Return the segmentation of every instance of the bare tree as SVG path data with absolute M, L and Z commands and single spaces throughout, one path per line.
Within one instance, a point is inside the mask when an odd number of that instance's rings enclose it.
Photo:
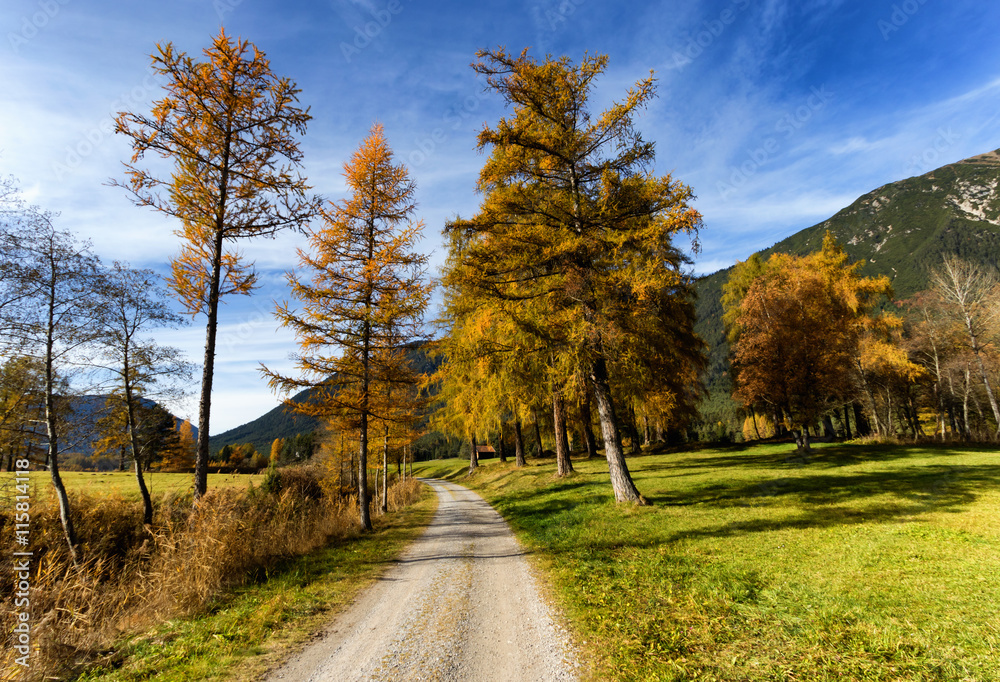
M 57 405 L 61 383 L 70 373 L 80 368 L 80 351 L 96 338 L 95 323 L 101 313 L 93 295 L 106 287 L 106 276 L 98 260 L 91 252 L 88 244 L 79 242 L 72 234 L 55 229 L 52 215 L 29 207 L 4 224 L 4 258 L 6 265 L 3 279 L 0 283 L 0 299 L 7 302 L 0 314 L 4 341 L 38 363 L 43 383 L 42 396 L 47 447 L 47 463 L 58 500 L 63 531 L 73 562 L 78 561 L 77 544 L 67 493 L 60 476 L 59 457 L 63 426 Z
M 993 342 L 996 332 L 998 309 L 996 301 L 999 281 L 995 270 L 965 261 L 955 256 L 945 256 L 941 268 L 932 272 L 932 287 L 948 305 L 953 315 L 964 328 L 968 339 L 969 348 L 974 356 L 997 425 L 994 437 L 1000 436 L 1000 411 L 982 355 Z
M 144 506 L 144 523 L 151 524 L 153 513 L 151 498 L 143 476 L 143 458 L 139 435 L 145 426 L 143 422 L 151 416 L 148 410 L 141 409 L 141 398 L 170 398 L 179 396 L 178 382 L 190 378 L 193 366 L 182 359 L 179 349 L 162 345 L 144 335 L 153 329 L 179 326 L 184 320 L 169 309 L 165 302 L 165 293 L 158 285 L 158 277 L 150 270 L 135 270 L 116 262 L 113 267 L 109 284 L 102 299 L 102 315 L 97 319 L 98 353 L 96 361 L 112 378 L 113 389 L 111 402 L 119 417 L 111 422 L 123 428 L 134 465 L 135 475 Z

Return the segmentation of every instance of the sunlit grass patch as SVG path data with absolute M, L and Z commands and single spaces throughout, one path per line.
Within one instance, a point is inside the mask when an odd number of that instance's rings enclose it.
M 639 489 L 655 504 L 652 508 L 615 505 L 603 460 L 575 460 L 576 473 L 563 481 L 554 477 L 552 462 L 534 462 L 524 471 L 488 460 L 472 479 L 457 479 L 479 490 L 501 511 L 550 574 L 567 612 L 594 658 L 600 678 L 636 680 L 990 680 L 1000 669 L 1000 514 L 1000 457 L 994 450 L 886 445 L 823 445 L 805 460 L 786 444 L 641 456 L 628 459 Z M 436 470 L 458 470 L 459 462 L 435 464 Z

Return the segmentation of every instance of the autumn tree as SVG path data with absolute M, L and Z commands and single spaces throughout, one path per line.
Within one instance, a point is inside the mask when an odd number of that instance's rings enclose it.
M 153 515 L 152 501 L 143 476 L 144 460 L 140 437 L 145 410 L 140 409 L 142 399 L 179 398 L 179 383 L 191 376 L 191 365 L 182 358 L 179 349 L 161 345 L 148 335 L 153 330 L 179 326 L 184 321 L 167 306 L 155 272 L 148 270 L 136 270 L 116 261 L 109 274 L 109 282 L 100 300 L 103 311 L 97 323 L 97 354 L 94 360 L 111 378 L 110 408 L 117 412 L 134 466 L 134 472 L 143 502 L 145 524 L 151 524 Z
M 295 357 L 299 377 L 283 376 L 262 366 L 272 388 L 287 392 L 309 387 L 316 389 L 310 402 L 291 403 L 297 411 L 319 417 L 347 419 L 358 434 L 358 497 L 360 520 L 365 529 L 371 529 L 367 473 L 370 424 L 396 420 L 392 402 L 403 399 L 403 391 L 388 392 L 387 387 L 416 385 L 417 376 L 406 360 L 405 345 L 421 334 L 422 317 L 428 301 L 430 286 L 424 282 L 426 258 L 412 251 L 422 231 L 422 222 L 413 222 L 415 187 L 404 165 L 395 163 L 381 125 L 377 123 L 343 169 L 350 196 L 323 211 L 324 227 L 309 231 L 309 251 L 298 250 L 301 273 L 288 273 L 291 294 L 301 305 L 300 309 L 282 302 L 275 312 L 282 325 L 293 329 L 301 350 Z
M 6 458 L 8 471 L 13 471 L 13 461 L 15 455 L 28 456 L 28 452 L 21 452 L 24 447 L 29 449 L 40 444 L 41 438 L 35 425 L 44 421 L 43 401 L 40 387 L 43 383 L 41 370 L 37 359 L 27 356 L 14 356 L 6 359 L 0 366 L 0 461 Z
M 284 445 L 284 440 L 280 438 L 276 438 L 272 443 L 269 455 L 269 462 L 271 466 L 276 466 L 279 460 L 282 449 Z
M 486 435 L 489 424 L 510 419 L 514 424 L 516 461 L 518 466 L 525 466 L 522 423 L 536 408 L 547 402 L 552 407 L 546 347 L 533 335 L 524 331 L 502 307 L 511 304 L 501 300 L 480 298 L 454 274 L 462 269 L 462 251 L 452 245 L 443 270 L 443 305 L 438 324 L 444 333 L 435 345 L 442 360 L 432 380 L 437 385 L 438 405 L 432 423 L 438 430 L 466 439 Z M 564 473 L 562 459 L 557 459 L 557 471 Z
M 891 293 L 888 277 L 862 278 L 857 274 L 862 263 L 849 263 L 845 252 L 828 232 L 820 250 L 804 258 L 774 253 L 765 263 L 755 259 L 735 269 L 723 295 L 729 337 L 733 343 L 734 395 L 746 405 L 770 406 L 779 419 L 785 419 L 795 433 L 799 449 L 809 451 L 808 427 L 826 412 L 843 403 L 853 393 L 853 368 L 865 366 L 862 338 L 868 338 L 868 350 L 879 349 L 873 332 L 896 324 L 878 311 L 878 303 Z M 881 354 L 888 361 L 888 351 Z
M 581 368 L 597 405 L 613 491 L 617 501 L 643 502 L 631 478 L 621 446 L 621 419 L 612 394 L 613 368 L 608 367 L 623 325 L 619 313 L 661 291 L 676 291 L 689 285 L 675 265 L 673 239 L 678 232 L 694 232 L 700 225 L 700 215 L 690 207 L 691 189 L 667 176 L 653 176 L 654 144 L 645 141 L 634 125 L 634 117 L 656 95 L 653 76 L 638 81 L 621 102 L 592 117 L 588 104 L 595 79 L 607 68 L 606 56 L 587 57 L 577 66 L 567 58 L 538 62 L 525 52 L 514 56 L 501 49 L 479 52 L 473 68 L 486 79 L 487 88 L 499 94 L 512 109 L 512 115 L 482 129 L 477 146 L 491 153 L 479 176 L 478 189 L 485 195 L 478 214 L 470 219 L 453 221 L 446 229 L 465 233 L 463 285 L 475 288 L 485 297 L 524 302 L 544 299 L 548 315 L 534 330 L 570 364 Z M 531 324 L 531 316 L 512 310 L 519 322 Z
M 177 429 L 178 437 L 175 441 L 171 441 L 163 451 L 159 469 L 165 471 L 182 472 L 186 473 L 191 471 L 195 466 L 197 446 L 193 434 L 193 425 L 188 421 L 183 419 Z
M 199 62 L 169 44 L 158 46 L 152 57 L 152 70 L 166 78 L 165 96 L 154 103 L 150 114 L 119 112 L 115 130 L 131 139 L 133 155 L 125 165 L 125 180 L 113 183 L 127 189 L 137 204 L 150 207 L 181 221 L 176 234 L 184 240 L 179 254 L 172 259 L 171 287 L 190 315 L 206 314 L 206 338 L 198 420 L 198 443 L 195 470 L 195 499 L 206 493 L 209 452 L 209 429 L 219 301 L 226 294 L 249 294 L 257 282 L 252 263 L 247 263 L 233 246 L 242 240 L 273 235 L 285 228 L 302 228 L 315 213 L 319 202 L 306 194 L 309 188 L 298 171 L 302 158 L 297 139 L 311 118 L 307 110 L 298 106 L 298 90 L 293 82 L 272 73 L 268 59 L 257 47 L 243 39 L 232 40 L 222 30 Z M 139 165 L 148 152 L 173 162 L 170 176 L 162 176 Z

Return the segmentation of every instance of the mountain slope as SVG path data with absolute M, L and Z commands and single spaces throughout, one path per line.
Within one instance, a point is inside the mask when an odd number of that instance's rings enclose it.
M 937 169 L 924 175 L 888 184 L 868 193 L 826 221 L 805 229 L 760 252 L 765 259 L 775 252 L 803 255 L 820 249 L 825 232 L 829 230 L 838 240 L 853 261 L 866 261 L 861 272 L 867 276 L 885 274 L 892 280 L 897 301 L 928 287 L 930 270 L 939 265 L 943 254 L 953 253 L 971 261 L 997 266 L 1000 262 L 1000 149 Z M 699 296 L 697 330 L 710 346 L 709 383 L 712 388 L 724 385 L 728 363 L 722 323 L 721 290 L 732 268 L 702 278 L 696 283 Z
M 66 454 L 81 454 L 89 457 L 93 454 L 94 442 L 99 436 L 97 430 L 97 421 L 108 414 L 107 402 L 109 395 L 98 394 L 73 396 L 68 398 L 69 413 L 66 418 L 66 424 L 60 438 L 60 450 Z M 141 403 L 148 408 L 158 403 L 146 398 L 140 398 Z M 183 422 L 181 418 L 174 416 L 175 424 L 178 431 Z M 192 425 L 192 436 L 197 439 L 197 427 Z
M 263 415 L 243 425 L 217 435 L 210 436 L 210 452 L 216 452 L 227 444 L 253 443 L 258 452 L 269 454 L 271 445 L 276 438 L 287 438 L 300 434 L 318 430 L 321 425 L 319 419 L 295 413 L 283 404 L 280 404 Z M 411 364 L 419 374 L 428 374 L 436 370 L 440 361 L 429 356 L 425 345 L 415 345 L 408 353 Z M 293 396 L 292 400 L 296 402 L 307 402 L 312 394 L 312 389 L 307 389 Z

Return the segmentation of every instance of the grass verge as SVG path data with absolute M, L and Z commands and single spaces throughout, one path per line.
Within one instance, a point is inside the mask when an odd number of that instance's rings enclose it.
M 256 679 L 309 639 L 363 588 L 367 587 L 431 520 L 437 499 L 425 490 L 416 504 L 388 516 L 375 518 L 375 533 L 349 538 L 302 557 L 289 560 L 250 583 L 213 602 L 205 614 L 168 621 L 147 631 L 122 640 L 104 662 L 80 676 L 78 680 L 127 681 L 155 679 L 164 682 L 194 680 L 237 681 Z
M 600 679 L 741 681 L 844 680 L 995 680 L 1000 670 L 1000 501 L 1000 455 L 992 449 L 851 445 L 824 446 L 807 460 L 797 457 L 787 444 L 641 456 L 628 460 L 638 487 L 655 506 L 615 505 L 603 460 L 575 460 L 576 474 L 556 479 L 551 461 L 534 461 L 523 470 L 488 460 L 472 478 L 466 476 L 467 463 L 455 460 L 414 465 L 417 475 L 449 478 L 478 490 L 499 510 L 542 564 Z

